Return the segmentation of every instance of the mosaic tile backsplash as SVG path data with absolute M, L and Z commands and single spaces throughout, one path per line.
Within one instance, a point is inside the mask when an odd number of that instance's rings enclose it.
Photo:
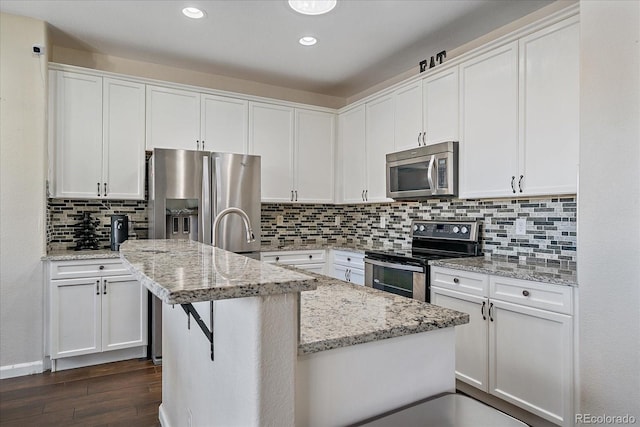
M 480 221 L 482 225 L 482 249 L 484 253 L 519 258 L 533 258 L 576 263 L 576 200 L 574 196 L 524 199 L 467 200 L 453 199 L 436 199 L 420 202 L 404 202 L 363 205 L 324 205 L 262 204 L 262 245 L 278 246 L 298 244 L 356 244 L 369 246 L 406 247 L 411 245 L 409 236 L 411 221 L 415 219 L 430 220 L 444 219 L 457 220 L 471 219 Z M 83 212 L 89 212 L 100 221 L 98 236 L 101 246 L 108 246 L 110 233 L 110 214 L 128 214 L 130 223 L 130 238 L 148 238 L 148 216 L 146 201 L 113 201 L 50 199 L 48 204 L 47 242 L 49 250 L 61 249 L 74 245 L 74 227 Z M 526 236 L 515 235 L 515 218 L 526 218 Z M 381 216 L 386 224 L 385 228 L 380 227 Z M 283 224 L 277 225 L 280 216 Z

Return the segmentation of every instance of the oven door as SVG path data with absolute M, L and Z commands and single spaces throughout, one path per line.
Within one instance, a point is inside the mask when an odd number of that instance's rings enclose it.
M 410 298 L 417 299 L 421 301 L 427 301 L 428 296 L 426 282 L 426 273 L 424 267 L 393 262 L 389 262 L 370 258 L 365 258 L 365 285 L 380 290 Z

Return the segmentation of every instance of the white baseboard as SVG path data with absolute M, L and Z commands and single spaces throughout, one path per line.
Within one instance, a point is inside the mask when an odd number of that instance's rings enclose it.
M 11 365 L 1 366 L 0 369 L 0 379 L 4 379 L 22 376 L 43 373 L 43 361 L 35 361 L 33 362 L 23 363 Z
M 136 347 L 89 354 L 85 355 L 62 358 L 56 359 L 52 359 L 51 364 L 51 368 L 52 372 L 107 363 L 138 358 L 146 358 L 147 348 L 146 346 L 139 346 L 141 347 Z

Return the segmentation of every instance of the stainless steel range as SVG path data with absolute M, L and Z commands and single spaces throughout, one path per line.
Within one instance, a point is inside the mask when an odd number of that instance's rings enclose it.
M 430 302 L 429 269 L 428 261 L 437 259 L 476 256 L 481 255 L 480 248 L 480 223 L 473 221 L 425 221 L 417 220 L 412 222 L 411 232 L 412 242 L 412 247 L 410 251 L 389 250 L 389 251 L 365 251 L 365 285 L 381 290 L 423 301 Z

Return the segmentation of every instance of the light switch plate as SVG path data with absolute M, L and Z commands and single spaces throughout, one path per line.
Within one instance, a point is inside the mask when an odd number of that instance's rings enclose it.
M 518 235 L 526 235 L 526 218 L 517 218 L 515 221 L 515 234 Z
M 341 221 L 341 217 L 338 215 L 336 215 L 335 218 L 334 222 L 335 226 L 340 226 Z
M 284 221 L 283 215 L 277 215 L 276 218 L 276 225 L 280 226 L 283 225 Z
M 380 218 L 379 228 L 383 229 L 386 228 L 386 217 L 382 216 Z

